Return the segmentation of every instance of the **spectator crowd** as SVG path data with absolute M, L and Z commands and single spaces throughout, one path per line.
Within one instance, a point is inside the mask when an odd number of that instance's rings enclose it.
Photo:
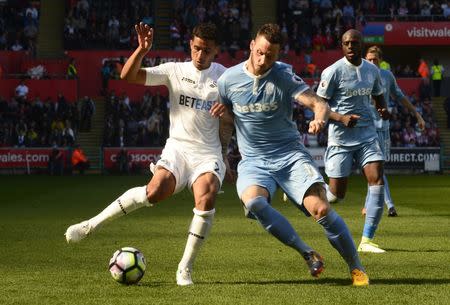
M 0 50 L 6 50 L 19 51 L 26 50 L 31 56 L 35 56 L 36 50 L 36 43 L 39 30 L 39 19 L 40 1 L 3 1 L 0 5 Z
M 114 91 L 110 92 L 105 98 L 106 108 L 103 146 L 108 147 L 125 147 L 129 146 L 136 147 L 163 147 L 169 134 L 168 101 L 167 96 L 161 94 L 158 89 L 153 95 L 148 89 L 140 101 L 131 101 L 124 91 L 120 95 L 116 95 Z
M 288 42 L 285 47 L 296 50 L 323 50 L 336 48 L 340 38 L 345 31 L 352 28 L 362 30 L 367 21 L 389 21 L 398 20 L 421 21 L 437 21 L 450 20 L 450 1 L 444 0 L 429 1 L 425 0 L 364 0 L 360 1 L 344 0 L 291 0 L 287 1 L 279 1 L 278 16 L 278 22 Z M 409 74 L 408 68 L 403 73 Z
M 32 101 L 28 97 L 29 90 L 26 84 L 26 80 L 22 80 L 15 90 L 15 96 L 8 100 L 0 96 L 0 146 L 5 147 L 71 147 L 75 145 L 78 131 L 90 131 L 90 121 L 92 116 L 95 111 L 95 105 L 90 97 L 85 97 L 80 101 L 75 101 L 69 102 L 62 93 L 59 93 L 56 100 L 53 100 L 49 97 L 44 99 L 37 95 Z
M 392 20 L 432 16 L 436 20 L 448 19 L 450 14 L 450 1 L 411 1 L 365 0 L 361 1 L 341 0 L 291 0 L 278 2 L 278 20 L 287 42 L 285 51 L 294 50 L 302 53 L 305 57 L 305 71 L 298 71 L 304 76 L 319 78 L 320 72 L 314 64 L 311 52 L 337 48 L 339 37 L 349 28 L 361 29 L 365 23 L 381 15 Z M 78 130 L 89 130 L 90 123 L 82 118 L 93 116 L 95 105 L 89 97 L 69 104 L 61 93 L 56 100 L 36 98 L 32 100 L 27 99 L 28 89 L 24 80 L 17 88 L 16 96 L 8 100 L 0 98 L 0 146 L 74 146 Z M 133 23 L 137 20 L 154 25 L 154 2 L 150 0 L 116 1 L 66 0 L 66 15 L 64 29 L 65 49 L 86 48 L 133 49 L 137 44 Z M 168 136 L 169 125 L 168 120 L 169 109 L 167 97 L 158 91 L 147 91 L 140 101 L 131 101 L 125 92 L 108 92 L 108 79 L 117 79 L 125 60 L 121 58 L 116 61 L 105 61 L 101 71 L 106 108 L 103 146 L 107 147 L 152 146 L 163 146 Z M 170 39 L 172 49 L 187 52 L 192 28 L 199 22 L 211 21 L 217 24 L 219 28 L 224 29 L 222 50 L 231 54 L 248 48 L 252 26 L 250 0 L 176 0 L 172 2 L 173 11 L 170 26 Z M 418 69 L 410 65 L 389 67 L 397 77 L 422 77 L 423 81 L 417 93 L 409 98 L 427 122 L 427 129 L 421 133 L 417 131 L 415 118 L 409 115 L 405 109 L 391 101 L 389 105 L 392 114 L 391 137 L 393 146 L 409 147 L 420 146 L 439 146 L 439 133 L 432 116 L 430 73 L 422 76 L 421 62 Z M 34 51 L 39 27 L 39 1 L 7 1 L 0 6 L 0 49 Z M 312 117 L 312 113 L 300 106 L 295 106 L 294 117 L 306 146 L 325 146 L 327 141 L 326 133 L 313 136 L 307 134 L 308 124 Z M 72 60 L 66 77 L 74 79 L 78 77 L 75 64 Z

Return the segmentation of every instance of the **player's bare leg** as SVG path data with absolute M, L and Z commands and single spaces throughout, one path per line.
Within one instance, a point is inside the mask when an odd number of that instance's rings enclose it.
M 213 173 L 205 173 L 197 178 L 192 187 L 195 201 L 194 215 L 190 227 L 187 241 L 183 256 L 178 266 L 177 275 L 176 273 L 177 284 L 181 286 L 192 285 L 193 283 L 191 275 L 195 259 L 201 247 L 208 236 L 212 226 L 215 212 L 214 208 L 215 204 L 216 195 L 220 188 L 220 184 L 218 179 Z
M 346 192 L 348 182 L 348 178 L 346 177 L 342 177 L 340 178 L 329 178 L 329 182 L 326 186 L 326 196 L 329 203 L 335 203 L 339 201 L 344 199 Z
M 66 239 L 68 243 L 76 243 L 83 239 L 99 228 L 103 224 L 130 213 L 145 206 L 150 206 L 168 197 L 173 193 L 175 186 L 175 179 L 172 173 L 163 168 L 159 167 L 147 186 L 136 187 L 128 190 L 115 200 L 97 215 L 90 219 L 74 225 L 70 226 L 65 233 Z

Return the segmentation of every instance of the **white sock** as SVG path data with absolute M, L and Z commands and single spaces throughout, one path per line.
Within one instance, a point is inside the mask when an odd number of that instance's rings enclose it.
M 329 203 L 335 203 L 339 201 L 339 198 L 336 196 L 331 192 L 328 184 L 325 184 L 326 194 L 327 199 Z
M 178 266 L 179 269 L 183 269 L 188 268 L 192 270 L 193 264 L 198 252 L 209 233 L 211 228 L 215 212 L 215 208 L 209 211 L 201 211 L 194 208 L 193 210 L 194 214 L 189 230 L 189 233 L 184 253 L 182 258 Z
M 128 190 L 115 200 L 101 212 L 97 215 L 89 220 L 92 230 L 96 229 L 100 225 L 105 221 L 109 221 L 130 213 L 135 210 L 142 207 L 147 206 L 151 206 L 147 199 L 146 186 L 136 187 Z

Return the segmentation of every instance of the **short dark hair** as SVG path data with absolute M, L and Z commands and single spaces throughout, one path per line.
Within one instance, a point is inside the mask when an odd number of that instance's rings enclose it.
M 283 36 L 281 33 L 280 27 L 276 24 L 272 23 L 268 23 L 263 25 L 262 25 L 258 31 L 255 38 L 259 36 L 264 36 L 270 43 L 275 44 L 283 45 L 284 41 Z
M 220 44 L 220 36 L 217 28 L 215 24 L 210 22 L 206 23 L 201 23 L 195 26 L 192 32 L 192 38 L 197 37 L 204 40 L 211 40 L 215 42 L 216 44 Z

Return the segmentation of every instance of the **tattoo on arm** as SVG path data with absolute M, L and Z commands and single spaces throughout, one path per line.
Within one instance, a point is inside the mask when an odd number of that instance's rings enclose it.
M 315 115 L 315 119 L 322 120 L 326 122 L 328 120 L 330 111 L 328 104 L 324 99 L 319 97 L 313 90 L 309 89 L 298 95 L 296 99 L 298 103 L 303 105 L 309 108 L 314 111 Z

